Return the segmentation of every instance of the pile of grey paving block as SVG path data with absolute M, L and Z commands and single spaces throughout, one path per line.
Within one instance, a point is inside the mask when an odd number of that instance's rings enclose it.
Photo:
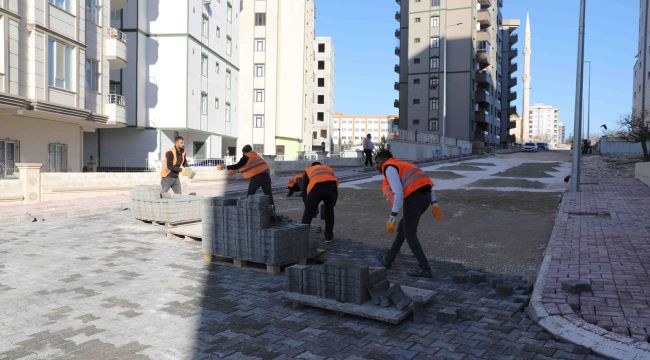
M 287 290 L 291 292 L 331 299 L 341 302 L 361 305 L 369 301 L 374 305 L 385 307 L 396 306 L 398 310 L 402 310 L 411 304 L 411 300 L 402 290 L 400 285 L 391 286 L 387 279 L 387 272 L 385 268 L 370 268 L 366 266 L 336 261 L 320 265 L 295 265 L 287 268 Z
M 132 213 L 135 218 L 140 220 L 151 221 L 166 223 L 177 223 L 197 221 L 201 219 L 201 197 L 186 195 L 178 195 L 162 194 L 160 185 L 142 185 L 134 187 L 130 192 L 131 197 L 130 208 Z
M 314 256 L 317 251 L 317 242 L 310 241 L 309 234 L 309 226 L 287 222 L 271 222 L 272 214 L 269 195 L 254 195 L 246 198 L 236 199 L 220 197 L 205 198 L 202 203 L 202 241 L 204 253 L 209 253 L 232 258 L 270 265 L 277 265 Z

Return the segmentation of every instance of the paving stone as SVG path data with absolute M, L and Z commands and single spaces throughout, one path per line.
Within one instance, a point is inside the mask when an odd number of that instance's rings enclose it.
M 563 290 L 570 293 L 579 294 L 583 292 L 588 292 L 592 290 L 591 280 L 566 280 L 561 283 Z
M 441 322 L 445 323 L 450 322 L 456 322 L 458 319 L 458 317 L 455 310 L 453 309 L 442 309 L 437 311 L 436 315 L 436 319 Z

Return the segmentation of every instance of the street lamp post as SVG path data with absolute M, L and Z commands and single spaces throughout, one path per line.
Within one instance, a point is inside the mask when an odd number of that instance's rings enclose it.
M 463 24 L 463 22 L 445 26 L 445 33 L 443 47 L 443 112 L 442 131 L 442 135 L 440 139 L 441 145 L 442 154 L 447 155 L 448 153 L 446 145 L 446 133 L 447 111 L 447 40 L 448 36 L 447 29 L 455 26 L 459 26 Z
M 591 61 L 584 61 L 589 65 L 588 68 L 588 91 L 587 118 L 586 125 L 587 129 L 585 138 L 590 142 L 590 119 L 591 105 L 590 107 L 591 99 Z
M 572 162 L 571 191 L 578 192 L 580 183 L 580 147 L 582 128 L 582 114 L 583 92 L 584 49 L 585 31 L 585 22 L 586 0 L 580 0 L 580 7 L 579 32 L 576 84 L 575 106 L 574 123 L 573 151 Z

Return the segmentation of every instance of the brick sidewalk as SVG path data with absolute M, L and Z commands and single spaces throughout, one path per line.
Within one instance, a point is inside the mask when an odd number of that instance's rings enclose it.
M 600 178 L 589 184 L 582 184 L 580 193 L 567 193 L 564 197 L 547 254 L 548 264 L 542 266 L 543 288 L 536 290 L 541 296 L 541 303 L 547 314 L 541 316 L 559 316 L 581 329 L 614 341 L 647 351 L 650 332 L 650 222 L 650 187 L 632 178 Z M 577 294 L 562 284 L 570 280 L 583 280 L 591 283 L 591 290 Z

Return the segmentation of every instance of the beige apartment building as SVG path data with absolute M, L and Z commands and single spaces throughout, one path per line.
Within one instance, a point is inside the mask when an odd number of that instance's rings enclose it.
M 315 54 L 315 79 L 313 99 L 314 107 L 314 111 L 310 123 L 306 124 L 305 128 L 307 132 L 305 139 L 307 150 L 318 151 L 332 151 L 333 146 L 332 129 L 334 112 L 334 74 L 335 70 L 334 63 L 334 57 L 335 51 L 331 37 L 316 37 Z
M 345 115 L 341 113 L 335 113 L 333 119 L 333 142 L 337 148 L 348 150 L 354 148 L 360 148 L 364 139 L 369 133 L 372 137 L 373 142 L 378 143 L 386 140 L 392 131 L 393 125 L 398 117 L 397 115 L 378 116 L 368 115 Z
M 257 152 L 268 155 L 292 156 L 301 151 L 309 150 L 303 140 L 306 135 L 312 136 L 306 130 L 306 125 L 311 124 L 314 108 L 314 81 L 315 75 L 314 32 L 315 10 L 313 0 L 288 1 L 274 0 L 258 0 L 245 3 L 240 16 L 240 60 L 239 97 L 238 155 L 242 145 L 251 144 Z
M 399 127 L 406 130 L 433 133 L 444 152 L 447 145 L 453 146 L 457 140 L 471 141 L 475 152 L 480 152 L 485 145 L 494 146 L 507 143 L 507 138 L 501 138 L 508 132 L 501 127 L 510 126 L 509 117 L 503 110 L 511 111 L 509 103 L 518 97 L 513 88 L 517 80 L 511 81 L 510 75 L 516 71 L 516 65 L 513 61 L 518 51 L 512 47 L 517 39 L 513 32 L 517 21 L 503 20 L 501 14 L 502 0 L 396 0 L 401 9 L 394 15 L 400 26 L 395 34 L 401 44 L 394 50 L 401 60 L 394 70 L 400 75 L 395 87 L 399 92 L 399 100 L 394 101 L 399 110 Z
M 648 90 L 648 82 L 650 70 L 649 57 L 649 47 L 648 38 L 650 30 L 650 15 L 648 11 L 650 8 L 650 0 L 640 0 L 639 38 L 638 39 L 638 52 L 636 56 L 636 62 L 634 66 L 633 89 L 633 112 L 640 115 L 644 110 L 647 111 L 650 105 L 650 94 Z M 645 120 L 650 122 L 650 117 Z
M 124 126 L 126 121 L 126 110 L 123 98 L 109 91 L 109 72 L 126 66 L 127 45 L 123 34 L 110 26 L 110 12 L 126 5 L 127 0 L 0 0 L 0 48 L 3 52 L 0 58 L 0 177 L 15 176 L 15 163 L 43 163 L 43 171 L 53 172 L 82 171 L 83 134 L 98 129 Z

